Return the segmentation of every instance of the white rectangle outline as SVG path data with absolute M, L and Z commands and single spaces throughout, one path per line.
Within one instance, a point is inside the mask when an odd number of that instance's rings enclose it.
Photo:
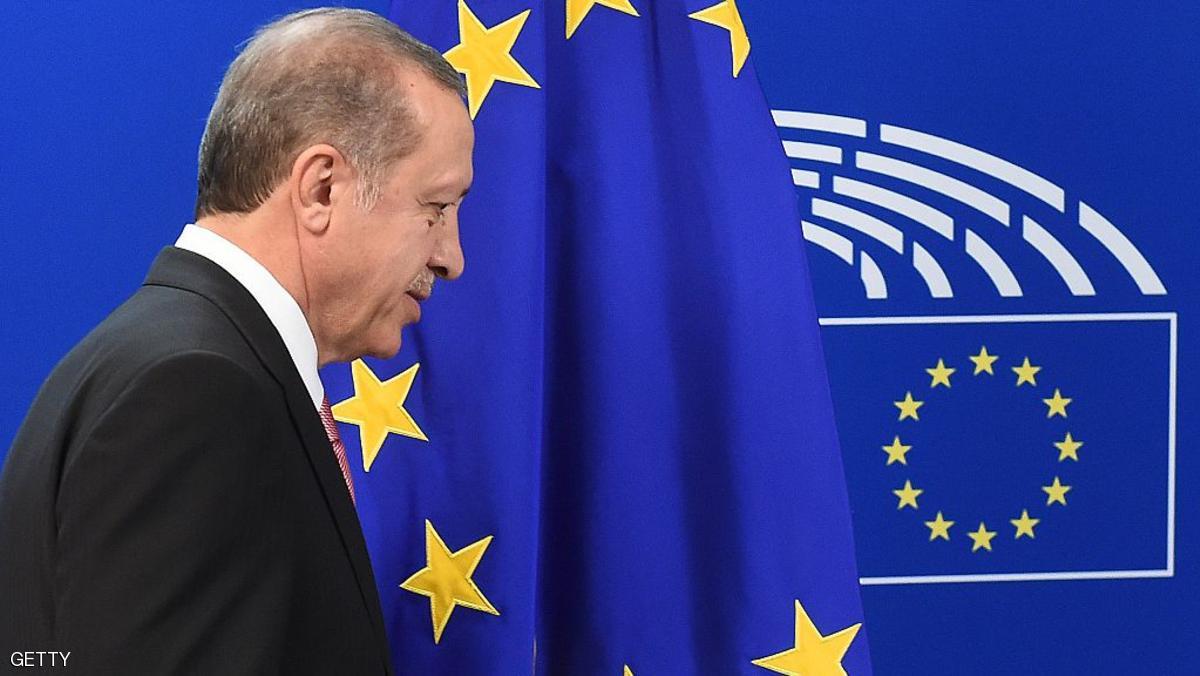
M 864 586 L 991 582 L 1138 579 L 1174 577 L 1175 557 L 1176 446 L 1177 332 L 1177 312 L 1160 312 L 1156 313 L 1110 313 L 932 316 L 831 317 L 817 319 L 820 326 L 855 326 L 933 324 L 1008 323 L 1093 322 L 1114 321 L 1167 321 L 1169 325 L 1168 459 L 1167 512 L 1167 560 L 1165 569 L 1141 570 L 1077 571 L 995 574 L 926 575 L 881 577 L 861 577 L 858 582 Z

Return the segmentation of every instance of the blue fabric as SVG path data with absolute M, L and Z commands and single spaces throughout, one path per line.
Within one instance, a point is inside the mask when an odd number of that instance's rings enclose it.
M 400 674 L 613 674 L 661 675 L 769 673 L 750 661 L 793 648 L 796 599 L 825 636 L 862 621 L 849 509 L 827 378 L 788 165 L 751 65 L 732 76 L 729 31 L 687 17 L 712 1 L 636 2 L 639 18 L 597 5 L 567 41 L 563 2 L 537 3 L 512 52 L 541 88 L 496 83 L 478 113 L 474 186 L 460 213 L 467 271 L 457 283 L 440 283 L 395 360 L 367 362 L 383 381 L 419 362 L 420 370 L 405 404 L 430 441 L 389 435 L 369 473 L 353 461 L 358 502 Z M 398 586 L 426 564 L 424 520 L 429 519 L 452 552 L 494 535 L 472 578 L 500 616 L 458 606 L 435 646 L 428 599 Z M 455 2 L 395 2 L 391 18 L 444 53 L 459 42 Z M 469 5 L 484 25 L 494 26 L 530 7 L 506 0 L 476 0 Z M 353 396 L 349 366 L 337 365 L 323 372 L 333 403 Z M 853 674 L 870 673 L 866 629 L 856 636 L 842 664 Z M 360 453 L 357 427 L 340 425 L 352 460 Z

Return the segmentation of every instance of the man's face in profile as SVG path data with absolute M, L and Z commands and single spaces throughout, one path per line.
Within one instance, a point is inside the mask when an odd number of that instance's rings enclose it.
M 392 358 L 401 346 L 401 328 L 421 319 L 420 303 L 430 296 L 435 278 L 456 279 L 463 271 L 464 257 L 459 240 L 458 209 L 473 179 L 472 158 L 474 135 L 471 121 L 461 98 L 423 75 L 406 73 L 403 80 L 421 136 L 416 149 L 390 166 L 380 186 L 380 198 L 369 212 L 347 199 L 340 200 L 331 217 L 333 230 L 343 233 L 335 253 L 342 259 L 337 263 L 344 276 L 339 275 L 337 297 L 351 300 L 352 307 L 335 309 L 349 320 L 345 340 L 355 354 Z

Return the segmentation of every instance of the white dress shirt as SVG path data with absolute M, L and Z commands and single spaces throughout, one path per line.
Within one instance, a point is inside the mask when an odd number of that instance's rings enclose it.
M 264 266 L 235 244 L 211 231 L 188 223 L 175 243 L 176 247 L 201 255 L 224 269 L 252 295 L 281 337 L 291 358 L 309 393 L 315 407 L 319 410 L 324 399 L 324 389 L 318 375 L 317 348 L 313 334 L 301 309 L 293 297 Z

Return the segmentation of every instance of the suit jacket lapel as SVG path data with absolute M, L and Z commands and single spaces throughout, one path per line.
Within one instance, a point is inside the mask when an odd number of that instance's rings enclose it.
M 262 362 L 282 387 L 293 425 L 297 429 L 353 567 L 361 594 L 381 645 L 386 649 L 387 641 L 374 579 L 359 521 L 334 454 L 309 394 L 280 336 L 252 295 L 221 267 L 194 252 L 168 246 L 157 256 L 144 284 L 174 287 L 203 295 L 219 307 L 237 327 Z M 385 664 L 389 673 L 392 665 Z

